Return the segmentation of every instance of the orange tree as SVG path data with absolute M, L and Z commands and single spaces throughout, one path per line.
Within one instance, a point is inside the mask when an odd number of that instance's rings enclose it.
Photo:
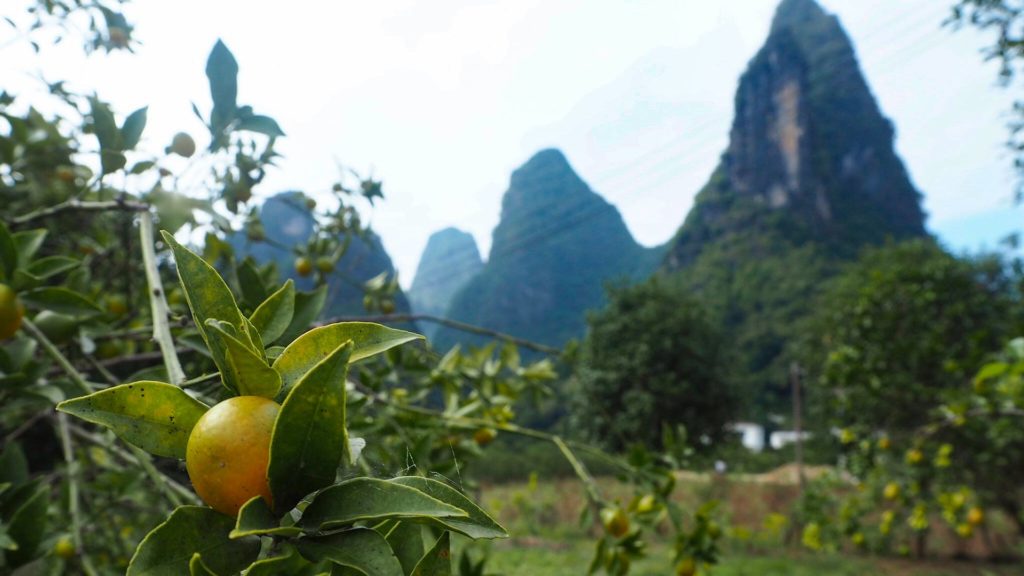
M 47 84 L 46 114 L 18 95 L 0 94 L 0 277 L 4 339 L 0 343 L 0 411 L 4 448 L 0 456 L 0 569 L 56 572 L 205 574 L 305 573 L 317 567 L 372 573 L 447 573 L 451 530 L 473 538 L 503 536 L 504 531 L 448 482 L 423 477 L 431 473 L 457 478 L 497 433 L 519 434 L 557 445 L 584 481 L 590 518 L 617 517 L 599 536 L 592 572 L 628 574 L 630 560 L 643 552 L 643 537 L 667 517 L 677 532 L 677 560 L 682 569 L 715 560 L 717 536 L 704 509 L 689 517 L 671 501 L 673 456 L 634 452 L 627 461 L 553 435 L 516 426 L 514 406 L 522 398 L 543 395 L 556 373 L 550 361 L 523 363 L 512 345 L 436 355 L 408 332 L 368 323 L 316 323 L 349 240 L 366 232 L 360 212 L 382 194 L 379 180 L 345 177 L 321 191 L 319 203 L 300 191 L 292 199 L 312 216 L 315 231 L 303 246 L 275 246 L 309 262 L 317 287 L 306 293 L 279 279 L 274 265 L 235 258 L 236 242 L 268 242 L 251 195 L 278 159 L 273 142 L 284 134 L 276 122 L 238 103 L 237 63 L 227 47 L 218 42 L 207 61 L 213 107 L 208 113 L 193 108 L 209 131 L 209 145 L 200 147 L 187 133 L 175 134 L 162 156 L 140 150 L 149 112 L 144 108 L 122 117 L 100 97 L 75 95 L 61 82 Z M 57 28 L 56 38 L 74 37 L 84 27 L 87 50 L 131 50 L 134 30 L 119 10 L 120 2 L 30 2 L 25 38 L 39 51 L 42 31 Z M 637 489 L 631 503 L 607 502 L 577 455 L 579 451 L 610 461 Z M 379 277 L 365 283 L 367 308 L 391 312 L 396 279 Z M 201 256 L 178 245 L 171 233 L 204 238 Z M 175 461 L 182 458 L 194 487 L 212 508 L 202 507 Z M 164 248 L 174 255 L 180 285 L 167 277 L 170 262 Z M 379 470 L 401 471 L 397 478 L 371 478 Z M 232 485 L 212 480 L 225 470 Z M 171 234 L 156 236 L 155 223 Z
M 956 259 L 931 242 L 918 241 L 872 250 L 837 279 L 822 300 L 813 335 L 812 371 L 820 377 L 814 390 L 825 417 L 819 422 L 822 438 L 834 430 L 845 473 L 855 486 L 834 479 L 806 493 L 795 513 L 805 527 L 805 544 L 813 548 L 835 548 L 845 543 L 859 549 L 925 552 L 927 538 L 938 517 L 963 539 L 971 538 L 982 524 L 985 508 L 1001 508 L 1022 534 L 1022 494 L 1015 480 L 1024 461 L 1019 384 L 1019 342 L 993 358 L 991 352 L 1019 328 L 1018 282 L 1004 262 L 990 259 L 973 261 Z

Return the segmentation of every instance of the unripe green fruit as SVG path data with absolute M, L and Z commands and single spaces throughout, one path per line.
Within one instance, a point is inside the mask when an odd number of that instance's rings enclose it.
M 180 132 L 173 137 L 170 147 L 168 147 L 167 152 L 176 154 L 186 158 L 193 156 L 196 151 L 196 144 L 193 138 L 188 133 Z

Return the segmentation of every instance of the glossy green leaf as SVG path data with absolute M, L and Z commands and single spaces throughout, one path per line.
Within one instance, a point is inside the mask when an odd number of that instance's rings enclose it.
M 44 280 L 51 277 L 71 270 L 79 266 L 80 262 L 72 258 L 61 256 L 49 256 L 37 260 L 33 262 L 26 267 L 27 272 L 37 278 Z
M 285 392 L 327 354 L 346 341 L 351 340 L 354 344 L 350 361 L 354 362 L 369 357 L 405 343 L 418 339 L 424 339 L 421 335 L 368 322 L 342 322 L 315 328 L 307 332 L 288 345 L 272 366 L 281 374 L 283 386 Z
M 122 150 L 133 150 L 139 142 L 147 122 L 147 116 L 148 106 L 135 111 L 127 117 L 121 129 L 121 140 Z
M 310 292 L 297 292 L 295 297 L 294 314 L 291 322 L 283 335 L 277 340 L 282 343 L 289 343 L 306 331 L 310 324 L 318 318 L 326 302 L 327 294 L 327 285 L 323 284 Z
M 450 532 L 445 531 L 430 550 L 426 553 L 413 570 L 410 576 L 451 576 L 452 572 L 450 541 Z
M 236 130 L 244 130 L 259 133 L 273 138 L 285 136 L 285 134 L 276 121 L 271 117 L 260 115 L 252 115 L 239 120 L 236 126 Z
M 190 560 L 189 565 L 190 576 L 219 576 L 203 562 L 201 554 L 195 553 Z
M 17 549 L 6 553 L 6 559 L 13 566 L 17 566 L 27 562 L 33 558 L 46 530 L 46 526 L 48 499 L 48 491 L 45 485 L 37 484 L 25 491 L 28 495 L 7 522 L 7 534 L 17 545 Z
M 401 565 L 383 536 L 369 528 L 355 528 L 353 529 L 322 537 L 301 539 L 296 541 L 299 552 L 310 561 L 317 562 L 324 560 L 359 570 L 368 575 L 379 576 L 404 576 Z
M 243 396 L 251 395 L 274 399 L 281 387 L 281 380 L 279 374 L 268 365 L 261 355 L 257 354 L 248 344 L 243 342 L 227 331 L 215 319 L 207 322 L 208 332 L 212 340 L 218 339 L 225 352 L 228 369 L 232 372 L 231 381 L 235 382 L 237 393 Z
M 199 419 L 209 408 L 193 398 L 180 388 L 170 384 L 152 381 L 140 381 L 112 387 L 89 395 L 65 401 L 57 405 L 57 409 L 91 422 L 109 427 L 118 437 L 155 455 L 184 459 L 189 435 Z
M 232 121 L 235 117 L 237 106 L 237 79 L 239 68 L 236 59 L 222 41 L 218 40 L 209 55 L 206 66 L 206 75 L 209 82 L 213 104 L 210 122 L 214 131 L 218 133 L 224 130 Z
M 464 511 L 468 514 L 468 518 L 449 518 L 437 519 L 436 522 L 449 529 L 475 539 L 482 538 L 504 538 L 508 536 L 508 532 L 478 506 L 457 490 L 448 485 L 438 481 L 416 476 L 402 476 L 389 481 L 394 483 L 415 488 L 441 501 Z
M 18 262 L 18 252 L 14 240 L 5 224 L 0 220 L 0 271 L 3 274 L 2 279 L 9 281 L 13 278 Z
M 293 281 L 289 278 L 283 286 L 271 295 L 257 307 L 250 318 L 250 320 L 262 337 L 264 344 L 271 344 L 283 335 L 291 322 L 295 311 L 295 290 Z
M 263 559 L 255 562 L 246 574 L 246 576 L 278 576 L 296 574 L 303 569 L 312 567 L 313 566 L 297 552 L 294 547 L 288 545 L 284 545 L 279 555 Z
M 386 533 L 386 539 L 398 558 L 405 574 L 410 574 L 424 555 L 423 527 L 418 523 L 402 521 L 396 523 Z
M 363 477 L 345 481 L 325 489 L 318 493 L 304 511 L 298 524 L 306 530 L 328 530 L 348 526 L 357 521 L 422 518 L 468 518 L 467 512 L 430 496 L 415 488 L 384 480 Z
M 224 344 L 208 337 L 206 321 L 212 319 L 227 323 L 241 331 L 244 323 L 243 317 L 236 304 L 233 295 L 224 281 L 214 268 L 198 255 L 182 246 L 168 232 L 162 232 L 163 238 L 173 251 L 178 272 L 188 304 L 191 309 L 196 326 L 210 350 L 211 356 L 220 370 L 226 387 L 231 390 L 238 390 L 237 384 L 229 367 Z
M 148 534 L 138 546 L 127 570 L 127 576 L 181 576 L 189 573 L 189 565 L 194 554 L 200 554 L 205 565 L 216 574 L 237 574 L 257 558 L 260 547 L 259 539 L 255 537 L 231 540 L 228 535 L 234 524 L 234 519 L 206 507 L 183 506 L 176 509 L 167 520 Z
M 260 535 L 294 536 L 301 533 L 301 529 L 293 526 L 281 526 L 279 521 L 261 496 L 256 496 L 245 503 L 239 511 L 235 526 L 228 536 L 233 539 L 249 536 Z
M 25 291 L 19 294 L 19 298 L 26 304 L 37 308 L 49 310 L 53 312 L 77 316 L 96 313 L 101 310 L 96 304 L 81 294 L 63 287 L 44 287 Z
M 310 370 L 292 389 L 283 403 L 272 432 L 268 477 L 275 508 L 280 513 L 290 509 L 308 494 L 332 484 L 348 447 L 345 419 L 346 394 L 345 389 L 348 364 L 353 348 L 350 340 L 338 346 Z

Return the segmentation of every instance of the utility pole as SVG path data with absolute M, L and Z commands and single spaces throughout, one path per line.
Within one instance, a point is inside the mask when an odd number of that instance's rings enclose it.
M 801 385 L 801 370 L 798 362 L 792 362 L 790 366 L 790 377 L 792 392 L 793 414 L 793 422 L 795 434 L 795 462 L 797 470 L 800 494 L 804 492 L 806 481 L 804 473 L 803 458 L 803 439 Z

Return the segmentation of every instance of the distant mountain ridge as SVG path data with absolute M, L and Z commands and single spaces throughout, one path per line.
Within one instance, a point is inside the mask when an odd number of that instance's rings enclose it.
M 415 313 L 443 316 L 447 311 L 452 299 L 458 291 L 480 272 L 484 264 L 473 236 L 455 228 L 446 228 L 431 235 L 424 250 L 408 293 L 409 300 Z M 436 323 L 424 322 L 421 327 L 427 337 L 432 338 L 437 328 Z
M 866 246 L 926 235 L 920 198 L 893 146 L 894 128 L 880 110 L 860 70 L 853 47 L 837 18 L 826 13 L 814 0 L 783 0 L 778 8 L 768 38 L 739 81 L 729 146 L 668 249 L 662 271 L 681 274 L 689 288 L 702 296 L 732 337 L 743 360 L 737 371 L 765 406 L 786 393 L 788 359 L 787 348 L 798 335 L 798 321 L 806 314 L 819 285 Z
M 231 242 L 240 258 L 250 255 L 260 263 L 275 261 L 283 279 L 292 278 L 300 290 L 311 290 L 314 286 L 311 278 L 301 277 L 295 272 L 294 263 L 295 255 L 284 248 L 305 244 L 313 231 L 313 222 L 307 210 L 293 201 L 291 192 L 283 192 L 269 198 L 263 203 L 260 213 L 268 242 L 248 242 L 243 234 L 236 234 Z M 321 317 L 364 315 L 362 284 L 382 272 L 395 273 L 393 264 L 377 235 L 369 231 L 365 239 L 354 237 L 329 279 L 327 300 Z M 405 294 L 400 291 L 395 295 L 395 309 L 397 313 L 409 313 L 410 307 Z
M 604 305 L 603 283 L 616 280 L 633 281 L 651 274 L 661 259 L 661 250 L 642 247 L 631 236 L 618 210 L 593 191 L 574 171 L 563 154 L 556 149 L 545 149 L 537 153 L 513 173 L 502 203 L 501 219 L 494 231 L 491 252 L 482 270 L 455 295 L 448 310 L 448 317 L 550 345 L 561 345 L 571 338 L 583 336 L 586 311 Z M 434 345 L 443 350 L 456 342 L 476 343 L 481 340 L 447 329 L 437 332 Z

